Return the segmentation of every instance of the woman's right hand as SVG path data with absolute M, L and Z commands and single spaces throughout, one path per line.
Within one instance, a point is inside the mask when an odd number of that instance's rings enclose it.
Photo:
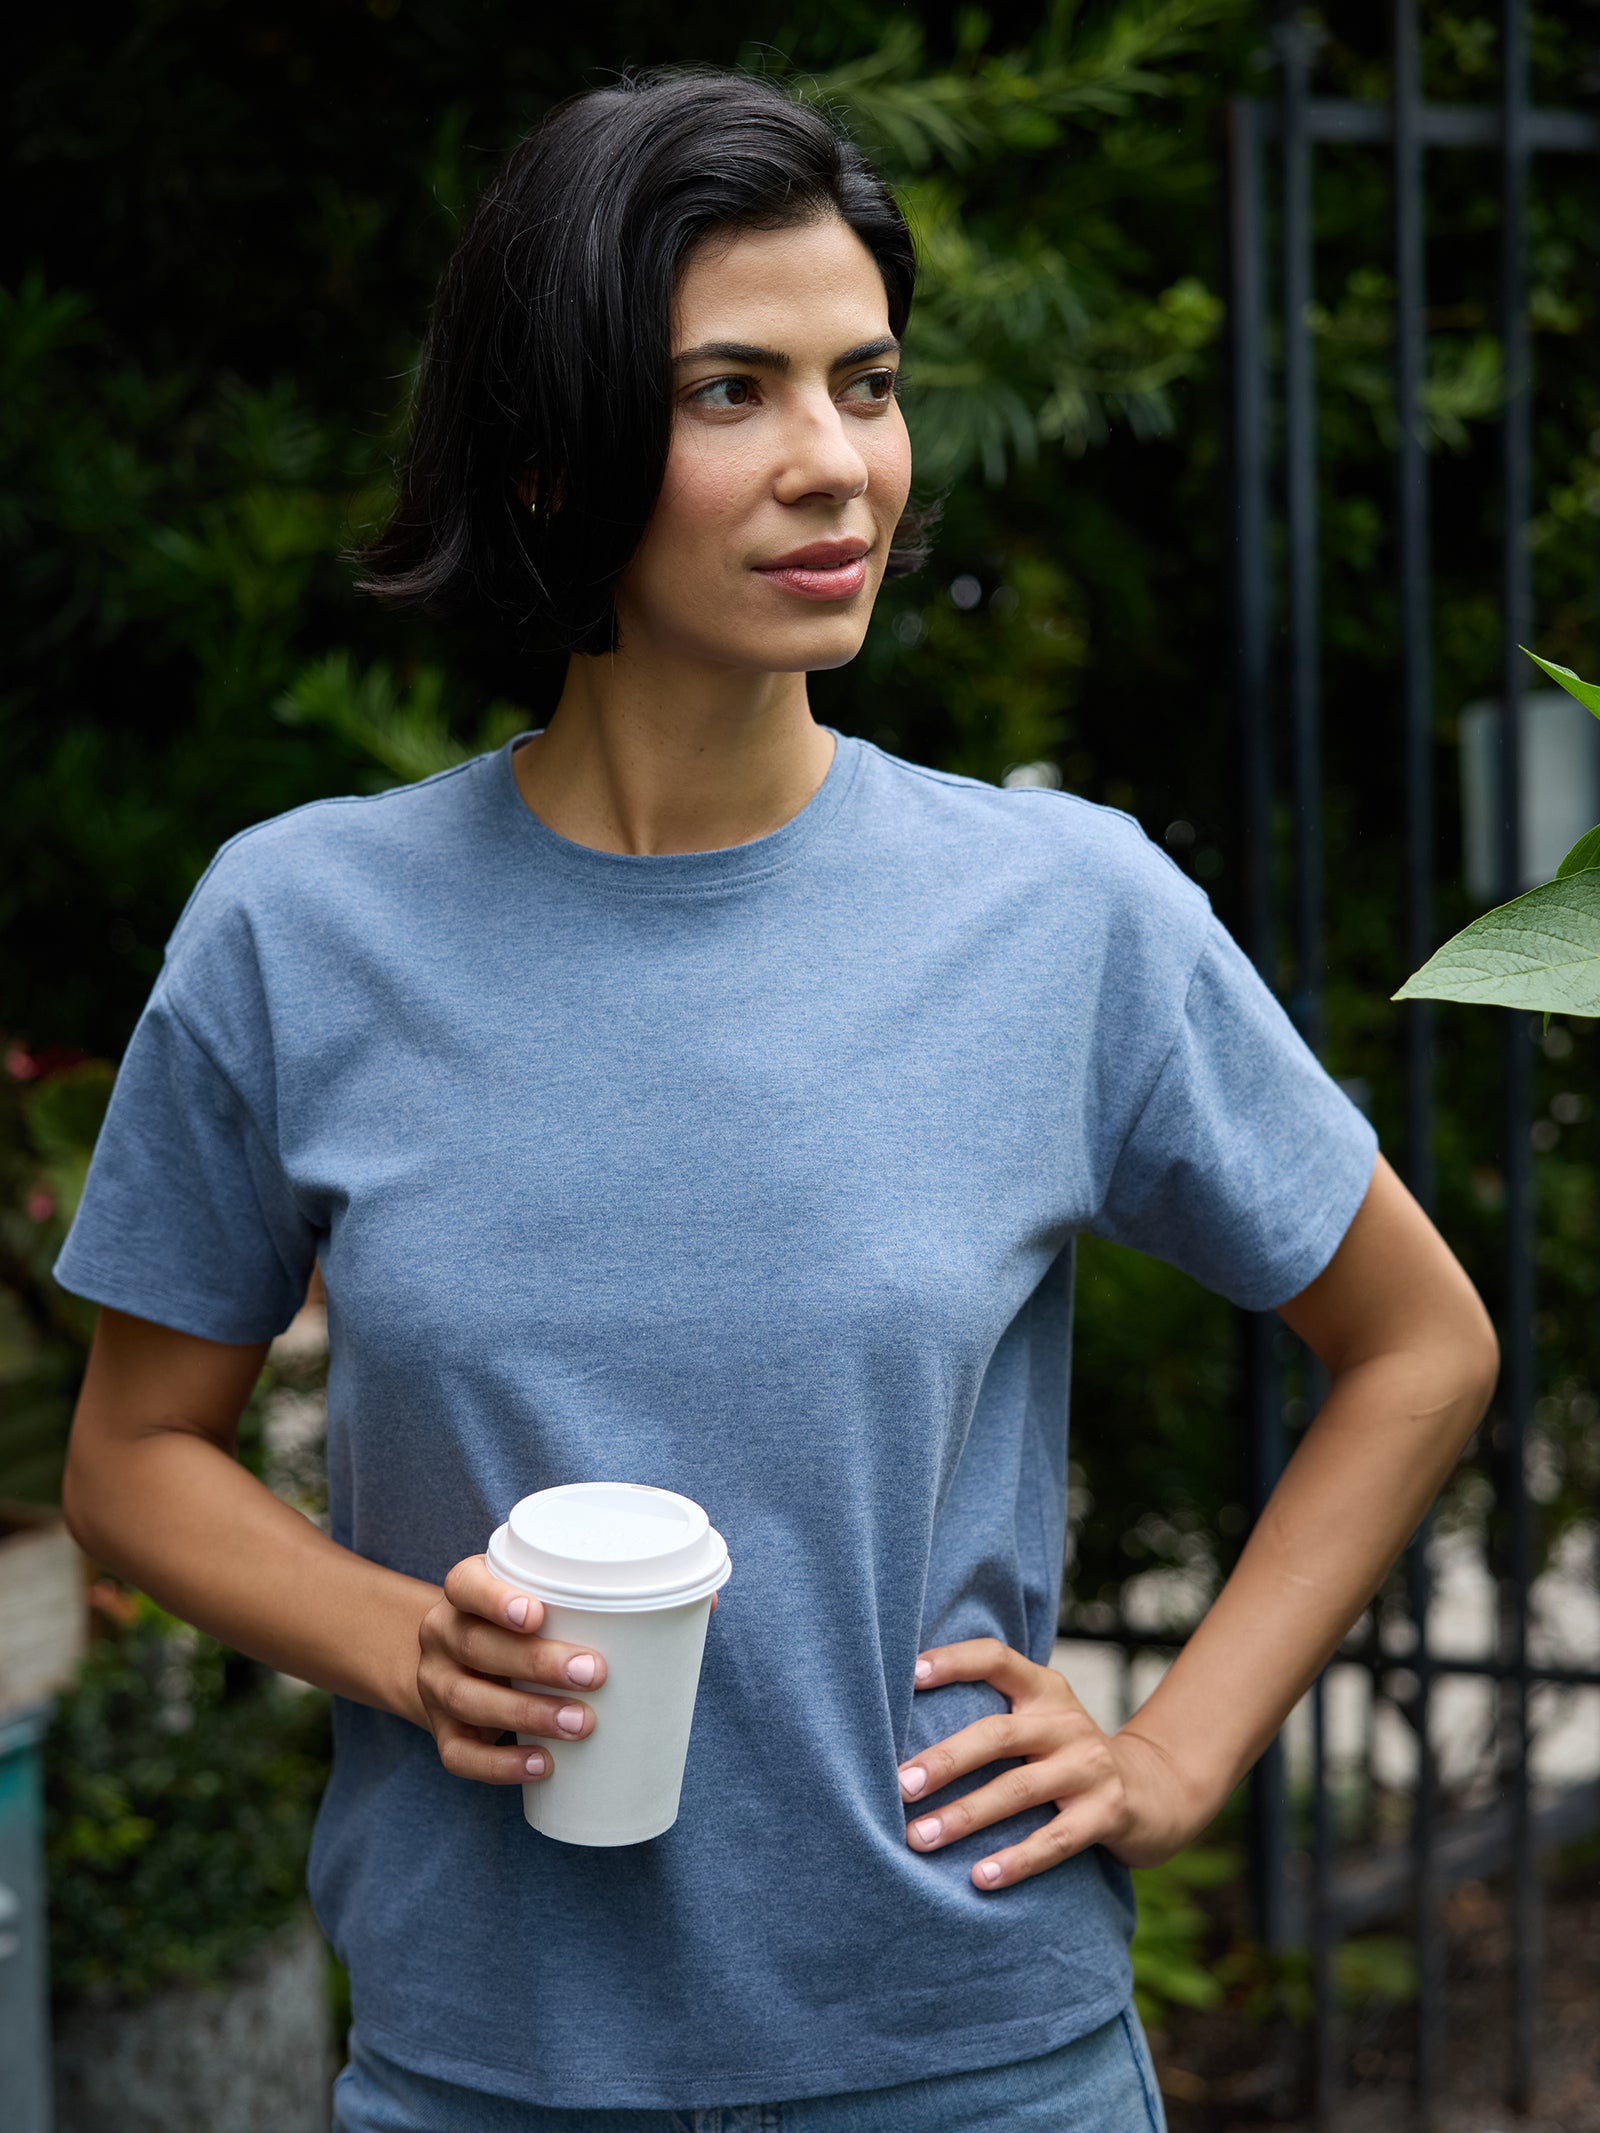
M 457 1562 L 444 1581 L 443 1596 L 421 1620 L 416 1682 L 426 1725 L 432 1730 L 442 1763 L 453 1774 L 491 1784 L 516 1785 L 548 1774 L 552 1758 L 541 1746 L 500 1743 L 499 1736 L 508 1731 L 557 1740 L 581 1739 L 594 1730 L 595 1712 L 570 1694 L 572 1687 L 595 1690 L 605 1682 L 606 1664 L 600 1653 L 539 1635 L 545 1614 L 542 1602 L 493 1577 L 482 1554 Z

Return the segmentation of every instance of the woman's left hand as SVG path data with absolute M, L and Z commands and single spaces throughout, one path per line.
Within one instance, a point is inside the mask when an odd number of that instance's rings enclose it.
M 981 1719 L 910 1759 L 899 1768 L 902 1796 L 909 1804 L 994 1761 L 1021 1758 L 1019 1763 L 980 1788 L 907 1824 L 911 1848 L 926 1853 L 1036 1806 L 1054 1805 L 1055 1818 L 1022 1841 L 975 1862 L 970 1878 L 980 1890 L 998 1889 L 1040 1873 L 1099 1842 L 1126 1866 L 1154 1865 L 1172 1856 L 1204 1828 L 1214 1809 L 1201 1805 L 1170 1757 L 1155 1742 L 1125 1728 L 1110 1736 L 1095 1723 L 1060 1673 L 989 1637 L 928 1650 L 916 1662 L 916 1687 L 929 1690 L 954 1681 L 986 1681 L 1008 1698 L 1012 1710 Z

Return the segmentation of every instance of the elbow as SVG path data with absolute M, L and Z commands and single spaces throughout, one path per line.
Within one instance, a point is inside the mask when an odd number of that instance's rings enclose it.
M 61 1508 L 63 1520 L 72 1539 L 85 1556 L 96 1562 L 105 1563 L 105 1537 L 96 1513 L 97 1490 L 94 1476 L 84 1452 L 79 1429 L 75 1425 L 69 1444 L 61 1485 Z
M 1461 1329 L 1456 1349 L 1462 1384 L 1462 1402 L 1465 1420 L 1464 1436 L 1469 1436 L 1481 1421 L 1491 1401 L 1499 1378 L 1501 1358 L 1499 1342 L 1493 1325 L 1480 1300 L 1474 1295 L 1472 1313 Z
M 96 1553 L 86 1513 L 80 1460 L 75 1458 L 70 1440 L 61 1486 L 61 1509 L 64 1522 L 72 1539 L 83 1553 L 92 1557 Z

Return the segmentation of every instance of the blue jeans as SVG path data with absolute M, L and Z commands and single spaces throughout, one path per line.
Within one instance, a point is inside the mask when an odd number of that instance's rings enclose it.
M 349 2062 L 335 2084 L 335 2133 L 1013 2133 L 1165 2133 L 1165 2119 L 1144 2032 L 1131 2008 L 1090 2034 L 1045 2055 L 995 2068 L 944 2074 L 892 2087 L 772 2103 L 676 2110 L 547 2107 L 508 2100 L 410 2072 L 371 2050 L 353 2030 Z

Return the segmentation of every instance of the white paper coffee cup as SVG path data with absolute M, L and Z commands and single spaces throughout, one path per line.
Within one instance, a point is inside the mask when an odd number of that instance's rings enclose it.
M 521 1499 L 492 1537 L 485 1554 L 493 1574 L 542 1600 L 546 1612 L 540 1634 L 597 1651 L 606 1661 L 606 1680 L 594 1693 L 595 1729 L 579 1740 L 518 1736 L 547 1749 L 553 1766 L 546 1777 L 523 1786 L 525 1818 L 532 1827 L 564 1843 L 616 1847 L 663 1834 L 676 1820 L 712 1597 L 732 1572 L 726 1545 L 701 1506 L 683 1495 L 637 1483 L 591 1482 L 546 1489 Z

